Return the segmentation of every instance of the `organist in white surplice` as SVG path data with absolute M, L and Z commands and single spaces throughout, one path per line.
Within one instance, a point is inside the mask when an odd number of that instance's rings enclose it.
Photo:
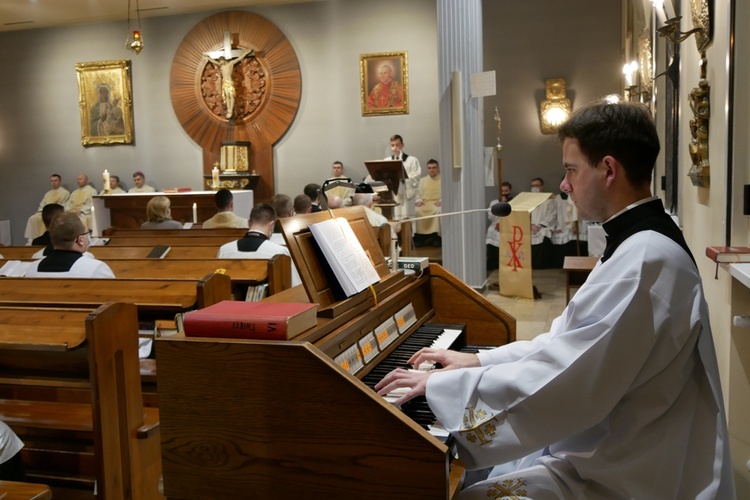
M 659 151 L 658 133 L 647 109 L 637 103 L 599 103 L 579 110 L 559 128 L 566 174 L 560 188 L 571 196 L 582 219 L 603 222 L 609 243 L 601 260 L 549 331 L 529 341 L 518 341 L 477 355 L 445 351 L 421 350 L 409 361 L 416 364 L 431 358 L 446 368 L 418 374 L 401 369 L 390 373 L 376 387 L 381 394 L 397 388 L 411 388 L 398 404 L 423 393 L 437 418 L 456 439 L 459 457 L 471 470 L 497 466 L 488 477 L 464 488 L 460 499 L 520 497 L 536 499 L 689 498 L 735 499 L 725 414 L 708 313 L 697 266 L 678 227 L 665 212 L 661 201 L 650 193 L 651 174 Z

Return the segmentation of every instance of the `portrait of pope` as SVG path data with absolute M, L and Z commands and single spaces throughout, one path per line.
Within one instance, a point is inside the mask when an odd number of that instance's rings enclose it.
M 405 52 L 404 55 L 394 54 L 389 54 L 385 57 L 370 57 L 363 55 L 363 65 L 362 98 L 363 114 L 400 113 L 408 113 L 408 86 L 407 82 Z

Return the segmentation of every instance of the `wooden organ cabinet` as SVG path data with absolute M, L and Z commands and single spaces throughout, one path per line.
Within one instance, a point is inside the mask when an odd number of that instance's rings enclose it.
M 290 341 L 266 341 L 231 339 L 187 338 L 181 334 L 157 340 L 158 378 L 165 494 L 169 498 L 450 498 L 457 490 L 463 469 L 448 447 L 400 410 L 379 396 L 361 380 L 411 337 L 424 323 L 465 324 L 466 343 L 478 345 L 501 345 L 515 340 L 515 319 L 496 307 L 437 264 L 431 264 L 421 275 L 390 272 L 362 208 L 358 207 L 333 210 L 335 216 L 346 217 L 381 277 L 374 294 L 367 290 L 342 301 L 334 288 L 335 281 L 307 226 L 331 217 L 328 211 L 281 220 L 285 237 L 304 284 L 277 294 L 265 300 L 319 303 L 318 325 Z M 363 349 L 376 330 L 408 310 L 405 330 L 393 334 L 392 342 L 377 349 Z

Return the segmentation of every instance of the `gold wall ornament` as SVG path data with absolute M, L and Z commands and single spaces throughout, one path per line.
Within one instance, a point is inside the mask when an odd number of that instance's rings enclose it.
M 554 134 L 559 126 L 568 119 L 571 113 L 571 104 L 570 100 L 566 98 L 566 83 L 563 78 L 545 79 L 546 97 L 540 104 L 540 120 L 542 133 L 547 135 Z
M 690 0 L 691 14 L 694 28 L 686 32 L 680 31 L 680 23 L 681 17 L 677 16 L 666 21 L 665 25 L 657 30 L 660 35 L 677 44 L 687 39 L 690 35 L 695 34 L 696 45 L 701 57 L 700 66 L 700 78 L 698 87 L 691 89 L 688 100 L 694 116 L 690 121 L 691 140 L 689 146 L 689 152 L 692 164 L 688 174 L 693 185 L 699 187 L 708 187 L 710 179 L 709 144 L 708 142 L 710 113 L 710 86 L 707 80 L 707 48 L 712 43 L 712 24 L 713 0 Z
M 84 147 L 99 145 L 130 144 L 134 143 L 134 133 L 130 65 L 129 59 L 108 61 L 81 63 L 76 63 L 79 93 L 79 107 L 81 122 L 81 142 Z
M 708 187 L 710 179 L 709 146 L 710 92 L 710 87 L 706 77 L 706 67 L 705 58 L 701 62 L 701 78 L 699 82 L 699 86 L 691 90 L 688 100 L 694 116 L 690 121 L 691 140 L 689 146 L 689 151 L 692 164 L 688 174 L 693 185 L 699 187 Z

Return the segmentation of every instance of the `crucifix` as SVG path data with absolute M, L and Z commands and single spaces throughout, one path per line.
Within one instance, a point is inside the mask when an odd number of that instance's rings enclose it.
M 236 91 L 232 75 L 235 65 L 242 61 L 248 55 L 252 57 L 255 53 L 254 49 L 243 50 L 238 48 L 233 48 L 232 39 L 238 40 L 240 34 L 225 32 L 223 48 L 219 50 L 210 52 L 204 52 L 203 55 L 221 71 L 222 79 L 221 85 L 222 95 L 222 99 L 226 107 L 226 118 L 231 118 L 234 113 Z

